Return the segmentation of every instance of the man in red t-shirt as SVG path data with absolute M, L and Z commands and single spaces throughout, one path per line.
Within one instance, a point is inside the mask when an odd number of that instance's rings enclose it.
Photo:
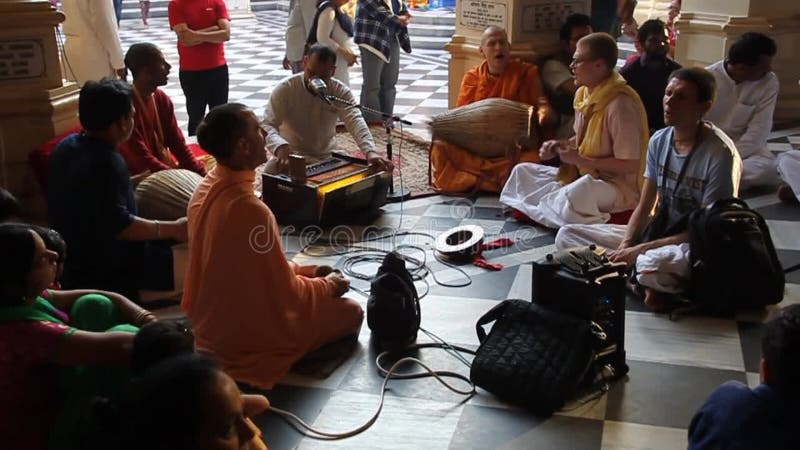
M 157 87 L 166 85 L 171 66 L 166 61 L 161 51 L 152 43 L 138 43 L 131 46 L 125 56 L 125 64 L 133 77 L 133 99 L 135 107 L 134 128 L 130 138 L 120 146 L 119 151 L 125 159 L 130 175 L 140 175 L 167 169 L 180 168 L 190 170 L 204 176 L 206 172 L 203 164 L 194 157 L 187 146 L 182 132 L 178 126 L 174 112 L 174 106 L 168 95 Z
M 188 133 L 192 136 L 206 112 L 206 105 L 210 109 L 218 105 L 228 103 L 228 69 L 224 54 L 224 43 L 230 39 L 230 19 L 224 0 L 170 0 L 168 7 L 170 27 L 178 36 L 179 70 L 179 79 L 186 98 L 187 111 L 189 116 Z

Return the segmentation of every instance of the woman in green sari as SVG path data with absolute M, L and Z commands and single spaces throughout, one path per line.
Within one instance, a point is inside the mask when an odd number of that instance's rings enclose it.
M 67 435 L 76 433 L 75 427 L 88 410 L 91 398 L 99 391 L 110 390 L 122 382 L 120 366 L 126 369 L 136 327 L 125 323 L 140 325 L 156 319 L 153 315 L 124 297 L 114 293 L 93 291 L 58 291 L 44 290 L 55 281 L 58 254 L 47 249 L 42 238 L 31 225 L 12 223 L 0 224 L 0 432 L 5 448 L 24 449 L 43 449 L 48 439 L 59 448 L 69 448 L 68 443 L 59 438 L 53 443 L 50 430 L 57 421 L 62 431 L 53 430 L 54 435 Z

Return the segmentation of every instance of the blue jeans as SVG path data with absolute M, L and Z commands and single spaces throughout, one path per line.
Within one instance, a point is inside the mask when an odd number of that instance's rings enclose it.
M 123 0 L 113 0 L 113 1 L 117 23 L 118 27 L 122 17 L 123 4 Z
M 360 100 L 362 105 L 392 115 L 396 96 L 396 84 L 398 80 L 400 52 L 399 44 L 396 37 L 391 46 L 390 58 L 388 63 L 369 50 L 361 48 L 361 58 L 363 81 Z M 364 110 L 365 121 L 381 121 L 382 117 Z

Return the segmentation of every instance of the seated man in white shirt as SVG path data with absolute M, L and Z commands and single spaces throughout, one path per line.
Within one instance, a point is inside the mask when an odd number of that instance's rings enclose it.
M 323 44 L 314 44 L 305 57 L 305 70 L 284 80 L 276 86 L 270 97 L 263 122 L 267 135 L 267 149 L 273 156 L 267 163 L 265 172 L 273 174 L 284 173 L 288 170 L 290 154 L 304 155 L 307 165 L 329 158 L 335 147 L 335 138 L 337 118 L 341 120 L 354 139 L 359 148 L 365 155 L 368 163 L 376 169 L 390 172 L 393 168 L 391 162 L 382 158 L 377 154 L 371 133 L 358 108 L 333 102 L 329 104 L 313 92 L 309 85 L 309 79 L 320 78 L 326 83 L 328 94 L 355 103 L 354 97 L 348 87 L 332 77 L 336 66 L 336 55 L 333 50 Z
M 767 148 L 767 142 L 773 123 L 773 113 L 776 105 L 779 89 L 778 77 L 771 70 L 772 59 L 777 51 L 776 43 L 767 36 L 760 33 L 750 32 L 744 34 L 731 46 L 726 59 L 713 64 L 706 68 L 714 75 L 717 85 L 717 99 L 706 118 L 724 131 L 734 142 L 743 161 L 742 189 L 760 185 L 774 185 L 777 181 L 775 157 Z

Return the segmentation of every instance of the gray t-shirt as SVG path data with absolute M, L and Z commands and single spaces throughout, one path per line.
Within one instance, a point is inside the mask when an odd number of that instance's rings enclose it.
M 676 153 L 673 143 L 673 127 L 667 127 L 654 133 L 649 142 L 645 173 L 645 178 L 657 181 L 659 197 L 659 208 L 666 204 L 669 209 L 669 227 L 693 211 L 720 199 L 729 198 L 738 195 L 738 187 L 741 171 L 741 161 L 731 140 L 718 128 L 706 122 L 711 127 L 711 131 L 705 130 L 702 142 L 692 151 L 696 154 L 690 159 L 680 186 L 675 190 L 676 181 L 688 156 Z M 669 166 L 666 173 L 666 186 L 662 183 L 665 164 L 668 152 L 670 152 Z

